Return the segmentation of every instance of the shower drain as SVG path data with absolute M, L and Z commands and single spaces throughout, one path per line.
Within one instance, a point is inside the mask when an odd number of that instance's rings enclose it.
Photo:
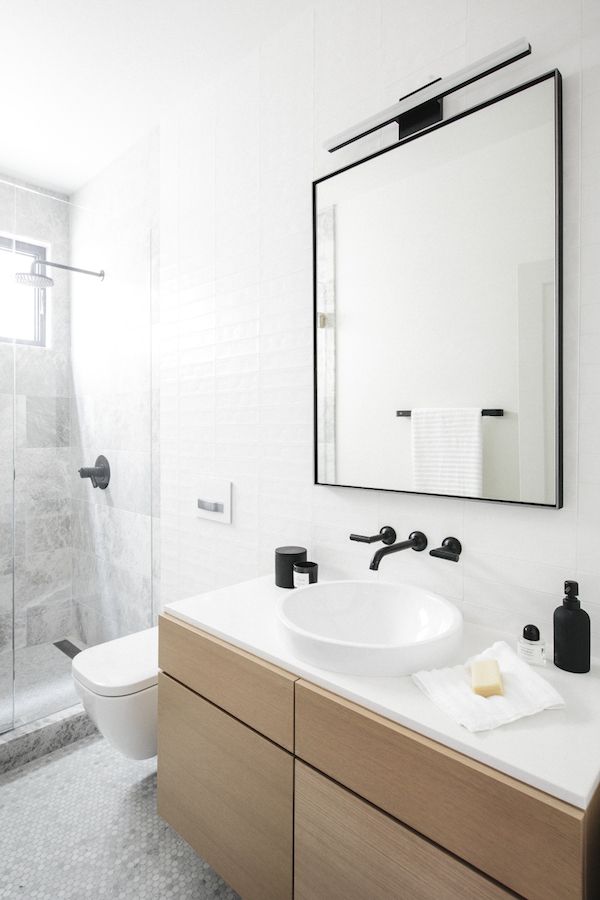
M 58 649 L 70 658 L 73 659 L 77 654 L 81 652 L 80 648 L 67 639 L 64 639 L 53 643 Z

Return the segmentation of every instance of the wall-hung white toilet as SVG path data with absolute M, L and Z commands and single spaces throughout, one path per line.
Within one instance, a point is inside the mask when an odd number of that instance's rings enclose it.
M 89 648 L 74 656 L 72 670 L 75 686 L 86 711 L 99 730 L 115 748 L 129 758 L 146 759 L 156 755 L 157 724 L 158 628 L 154 627 Z

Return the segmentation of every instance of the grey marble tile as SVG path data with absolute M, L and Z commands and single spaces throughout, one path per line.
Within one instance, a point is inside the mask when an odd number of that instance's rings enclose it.
M 0 559 L 0 652 L 11 647 L 13 640 L 13 623 L 14 619 L 13 610 L 13 563 L 12 556 L 8 558 Z M 2 687 L 0 685 L 0 695 L 2 691 Z
M 158 617 L 163 607 L 161 585 L 161 581 L 159 577 L 155 577 L 152 582 L 152 618 L 151 625 L 154 626 L 158 624 Z
M 90 735 L 97 734 L 97 729 L 84 711 L 80 703 L 41 718 L 32 723 L 15 728 L 0 736 L 0 773 L 4 773 Z
M 160 391 L 158 387 L 154 387 L 152 394 L 152 400 L 151 415 L 152 419 L 151 428 L 151 445 L 150 449 L 151 455 L 152 502 L 152 514 L 156 516 L 160 515 Z M 159 376 L 154 374 L 154 367 L 158 365 L 159 361 L 157 357 L 156 362 L 153 361 L 153 376 L 157 381 Z
M 150 573 L 152 544 L 151 521 L 150 516 L 119 509 L 108 505 L 111 498 L 107 497 L 106 502 L 102 502 L 102 497 L 97 503 L 73 501 L 73 520 L 72 525 L 73 547 L 87 553 L 94 553 L 98 556 L 108 560 L 114 565 L 130 569 L 143 574 Z
M 24 345 L 17 345 L 15 349 L 16 361 L 16 373 L 15 377 L 16 393 L 29 396 L 64 397 L 69 396 L 70 388 L 70 366 L 68 350 L 57 349 Z
M 71 512 L 59 514 L 37 515 L 35 511 L 24 516 L 15 515 L 15 555 L 23 555 L 68 548 L 72 547 L 71 530 Z
M 152 614 L 152 586 L 150 572 L 142 574 L 130 569 L 112 564 L 110 560 L 75 552 L 73 556 L 73 599 L 76 605 L 81 604 L 80 619 L 85 619 L 86 624 L 82 632 L 87 643 L 98 643 L 89 635 L 101 630 L 104 640 L 150 627 Z M 98 618 L 98 622 L 94 622 L 90 609 Z
M 110 484 L 106 490 L 93 489 L 90 481 L 79 477 L 78 470 L 81 465 L 92 465 L 99 451 L 96 446 L 85 448 L 73 448 L 71 471 L 73 499 L 80 501 L 150 516 L 152 501 L 152 487 L 151 454 L 149 449 L 141 451 L 102 449 L 109 461 L 111 472 Z
M 8 385 L 8 378 L 6 378 L 6 383 L 3 387 L 0 379 L 0 451 L 6 452 L 11 451 L 13 442 L 13 429 L 14 401 L 12 391 L 12 384 Z M 2 380 L 1 362 L 0 360 L 0 378 Z
M 117 622 L 100 613 L 93 598 L 88 598 L 90 602 L 74 602 L 75 629 L 82 642 L 90 646 L 105 642 L 119 637 L 123 634 Z
M 25 622 L 25 643 L 27 647 L 60 640 L 66 635 L 72 633 L 75 629 L 75 619 L 72 599 L 56 602 L 47 602 L 30 606 L 25 609 L 23 614 Z M 15 618 L 20 619 L 18 611 Z
M 0 459 L 0 523 L 6 524 L 11 522 L 13 514 L 13 479 L 12 458 L 10 458 L 10 463 L 5 465 L 5 461 Z M 1 550 L 2 544 L 0 544 L 0 556 L 2 552 Z
M 53 291 L 52 302 L 49 306 L 49 328 L 51 336 L 52 346 L 56 349 L 70 349 L 71 333 L 71 305 L 69 296 L 58 297 Z
M 76 499 L 71 497 L 71 513 L 72 519 L 71 523 L 72 543 L 73 548 L 82 552 L 94 552 L 93 536 L 94 520 L 95 513 L 93 508 L 94 504 L 83 500 Z
M 14 562 L 15 570 L 15 606 L 17 611 L 21 610 L 28 606 L 46 601 L 57 601 L 71 598 L 72 552 L 70 548 L 28 554 L 24 556 L 15 556 Z
M 7 398 L 10 398 L 11 404 L 14 385 L 14 348 L 11 343 L 0 341 L 0 394 Z
M 73 397 L 71 405 L 72 441 L 74 446 L 98 448 L 98 452 L 118 449 L 136 451 L 147 451 L 151 445 L 152 431 L 151 395 L 150 390 L 141 392 L 119 393 L 118 389 L 114 393 L 78 394 Z M 125 375 L 119 384 L 128 384 Z
M 71 660 L 51 643 L 28 647 L 16 648 L 13 655 L 12 651 L 3 651 L 0 655 L 0 683 L 6 688 L 9 678 L 12 682 L 14 670 L 14 727 L 34 722 L 59 710 L 72 706 L 78 702 L 71 674 Z M 0 703 L 4 701 L 4 709 L 11 699 L 11 692 L 5 690 L 0 696 Z M 70 638 L 77 644 L 78 636 L 74 635 Z M 63 633 L 62 638 L 70 636 Z
M 24 446 L 31 448 L 56 447 L 68 447 L 70 443 L 70 399 L 65 397 L 31 396 L 23 396 L 17 406 L 17 447 Z
M 13 616 L 11 611 L 0 611 L 0 654 L 3 652 L 12 648 L 13 638 Z M 6 688 L 6 685 L 0 684 L 0 696 Z
M 160 554 L 159 550 L 160 546 L 160 516 L 153 515 L 151 522 L 152 554 L 152 573 L 154 578 L 159 579 L 160 577 Z
M 16 648 L 14 658 L 14 684 L 15 726 L 33 722 L 43 717 L 76 704 L 78 699 L 72 679 L 70 658 L 51 643 L 22 648 Z M 63 638 L 69 635 L 63 633 Z
M 62 514 L 28 517 L 26 529 L 26 553 L 32 554 L 49 550 L 70 549 L 72 544 L 71 535 L 71 514 Z
M 84 600 L 96 597 L 99 587 L 97 569 L 97 559 L 95 555 L 74 547 L 72 558 L 72 578 L 73 596 L 74 600 Z
M 70 467 L 71 463 L 69 448 L 39 448 L 33 449 L 20 447 L 18 450 L 15 461 L 16 478 L 14 487 L 17 519 L 22 522 L 24 515 L 44 515 L 64 513 L 68 510 L 69 500 Z
M 14 551 L 13 526 L 11 506 L 8 504 L 0 503 L 0 555 L 4 558 L 12 555 Z
M 20 896 L 33 900 L 90 900 L 114 898 L 121 900 L 235 900 L 237 895 L 219 877 L 156 813 L 156 765 L 154 760 L 136 762 L 121 757 L 101 738 L 89 737 L 1 776 L 0 781 L 4 817 L 12 827 L 0 829 L 0 856 L 2 863 L 0 898 L 7 900 Z
M 0 736 L 13 727 L 14 716 L 13 695 L 13 685 L 12 654 L 9 655 L 6 651 L 0 651 Z

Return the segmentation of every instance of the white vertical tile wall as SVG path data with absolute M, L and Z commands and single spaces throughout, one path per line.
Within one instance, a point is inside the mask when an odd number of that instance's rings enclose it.
M 547 632 L 566 577 L 577 577 L 600 639 L 600 317 L 597 293 L 600 279 L 600 17 L 596 0 L 421 0 L 323 0 L 297 17 L 250 54 L 189 97 L 161 123 L 161 300 L 157 327 L 161 412 L 161 557 L 163 602 L 271 571 L 273 547 L 286 542 L 304 543 L 328 576 L 367 577 L 371 549 L 348 543 L 349 531 L 372 531 L 391 523 L 403 535 L 418 527 L 427 533 L 433 547 L 450 533 L 463 540 L 464 554 L 458 566 L 407 551 L 384 561 L 379 578 L 416 581 L 451 595 L 470 619 L 517 629 L 531 619 Z M 473 86 L 453 104 L 471 103 L 557 66 L 564 77 L 565 127 L 565 509 L 557 511 L 316 486 L 312 484 L 311 236 L 311 180 L 394 139 L 393 132 L 375 135 L 330 157 L 322 148 L 322 140 L 426 81 L 449 72 L 523 35 L 533 43 L 533 55 Z M 196 472 L 220 475 L 234 481 L 234 524 L 227 527 L 195 518 Z

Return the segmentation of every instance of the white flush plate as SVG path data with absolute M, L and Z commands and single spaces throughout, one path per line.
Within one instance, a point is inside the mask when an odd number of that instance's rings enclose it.
M 232 482 L 225 479 L 208 476 L 198 478 L 197 487 L 197 497 L 195 501 L 197 516 L 217 522 L 231 524 L 232 518 Z

